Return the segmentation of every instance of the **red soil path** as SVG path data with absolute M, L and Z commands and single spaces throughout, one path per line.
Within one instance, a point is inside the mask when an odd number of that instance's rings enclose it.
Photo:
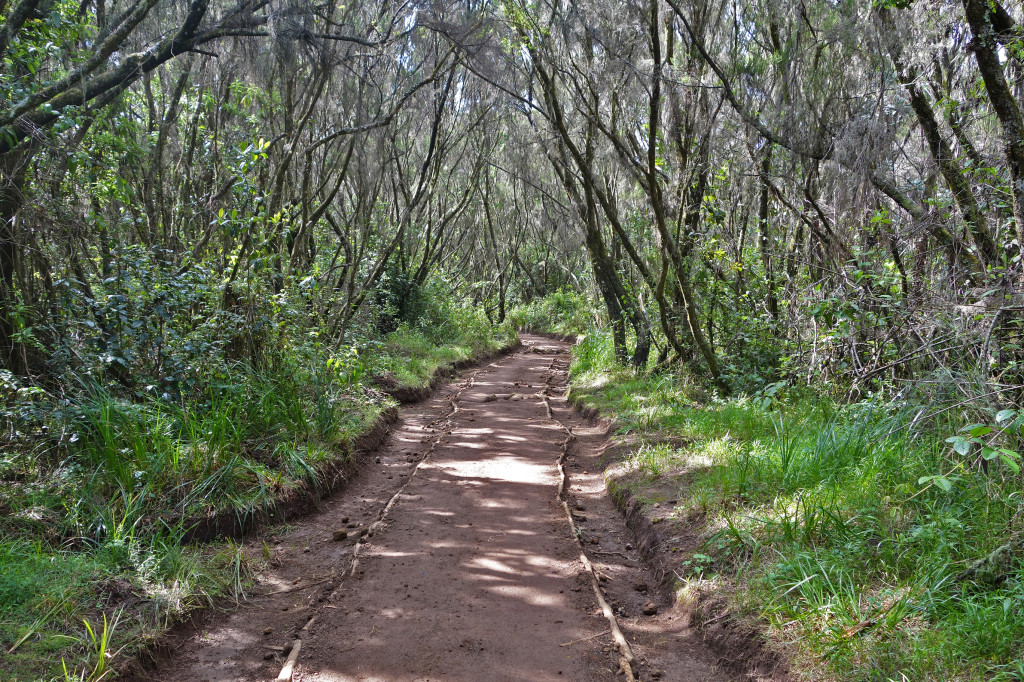
M 557 462 L 568 426 L 577 436 L 569 456 L 573 500 L 579 498 L 588 518 L 580 525 L 596 567 L 608 574 L 609 599 L 637 656 L 636 679 L 726 680 L 711 656 L 665 603 L 657 616 L 644 616 L 643 605 L 658 598 L 642 564 L 630 557 L 628 531 L 602 489 L 598 461 L 604 433 L 573 413 L 564 398 L 568 354 L 566 344 L 526 335 L 524 350 L 468 372 L 423 403 L 405 408 L 393 435 L 354 479 L 326 501 L 318 513 L 264 538 L 271 550 L 271 568 L 261 580 L 260 595 L 178 638 L 171 655 L 148 678 L 179 682 L 276 679 L 286 657 L 278 648 L 302 638 L 293 679 L 323 681 L 376 680 L 617 680 L 618 657 L 556 492 L 559 481 Z M 352 571 L 357 536 L 368 530 Z M 604 556 L 617 556 L 614 567 L 602 569 Z M 651 594 L 634 589 L 645 580 L 651 584 Z M 381 510 L 394 499 L 383 521 L 377 524 Z M 332 535 L 341 529 L 349 536 L 337 542 Z

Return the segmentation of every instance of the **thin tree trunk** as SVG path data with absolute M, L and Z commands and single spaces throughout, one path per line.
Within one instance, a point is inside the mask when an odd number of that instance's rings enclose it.
M 999 41 L 992 23 L 993 14 L 988 0 L 962 0 L 973 37 L 971 45 L 991 103 L 1000 122 L 1006 159 L 1010 174 L 1014 218 L 1018 243 L 1024 247 L 1024 118 L 1006 80 L 999 54 Z

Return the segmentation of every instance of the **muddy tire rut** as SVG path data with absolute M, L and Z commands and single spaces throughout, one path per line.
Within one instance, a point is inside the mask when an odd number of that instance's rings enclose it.
M 323 502 L 318 511 L 291 526 L 266 529 L 251 545 L 270 548 L 269 570 L 261 577 L 258 592 L 240 606 L 179 630 L 166 644 L 167 654 L 156 666 L 136 678 L 177 682 L 293 679 L 314 681 L 467 680 L 726 680 L 731 678 L 678 614 L 636 554 L 622 517 L 604 490 L 599 461 L 605 430 L 579 417 L 565 402 L 569 345 L 526 334 L 522 351 L 468 371 L 421 403 L 404 408 L 391 436 L 347 485 Z M 632 659 L 628 672 L 621 670 L 624 658 Z

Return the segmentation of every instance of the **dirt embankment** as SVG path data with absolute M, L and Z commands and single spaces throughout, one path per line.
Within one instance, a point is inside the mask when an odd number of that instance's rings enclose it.
M 680 616 L 714 654 L 720 667 L 732 674 L 746 679 L 782 682 L 792 679 L 787 658 L 771 647 L 764 633 L 764 624 L 753 617 L 734 615 L 721 593 L 699 590 L 679 590 L 692 569 L 687 563 L 702 549 L 706 531 L 704 518 L 674 519 L 670 513 L 681 495 L 685 495 L 686 473 L 657 482 L 644 480 L 622 467 L 642 443 L 638 436 L 610 437 L 601 448 L 599 464 L 604 485 L 634 539 L 636 553 L 652 571 L 657 588 L 664 599 L 672 602 Z M 609 434 L 614 427 L 612 420 L 602 418 L 598 410 L 575 399 L 570 399 L 577 411 L 593 423 L 603 423 Z M 728 585 L 726 589 L 743 590 L 742 586 Z

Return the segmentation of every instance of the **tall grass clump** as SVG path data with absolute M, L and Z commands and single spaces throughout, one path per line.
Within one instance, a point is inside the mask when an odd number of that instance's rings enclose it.
M 570 289 L 561 289 L 542 298 L 535 299 L 514 308 L 509 312 L 508 319 L 515 328 L 524 331 L 546 333 L 571 336 L 580 335 L 599 325 L 602 318 L 593 302 L 584 293 Z

